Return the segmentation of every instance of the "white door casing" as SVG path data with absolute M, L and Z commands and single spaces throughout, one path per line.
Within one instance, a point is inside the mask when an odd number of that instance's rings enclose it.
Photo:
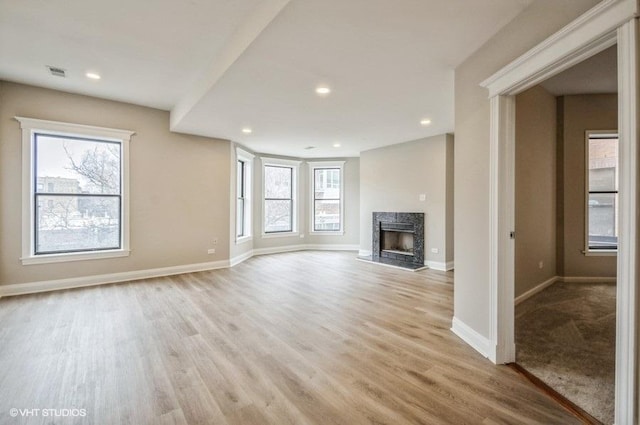
M 638 45 L 637 0 L 605 0 L 579 18 L 502 69 L 480 85 L 488 89 L 491 105 L 490 164 L 490 246 L 491 260 L 490 283 L 490 341 L 489 358 L 495 363 L 506 363 L 515 361 L 514 316 L 514 243 L 510 233 L 514 231 L 515 200 L 515 96 L 524 91 L 617 43 L 618 47 L 618 103 L 620 174 L 619 247 L 617 269 L 617 299 L 615 424 L 637 424 L 638 407 L 637 374 L 637 296 L 638 272 L 637 268 L 638 230 L 638 131 L 637 127 L 638 99 Z

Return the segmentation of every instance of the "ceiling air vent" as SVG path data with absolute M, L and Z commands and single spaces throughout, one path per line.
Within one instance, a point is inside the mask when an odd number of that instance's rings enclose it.
M 317 148 L 314 146 L 308 146 L 303 149 L 307 150 L 311 150 Z
M 62 77 L 66 77 L 66 72 L 64 69 L 57 67 L 51 66 L 47 66 L 48 69 L 51 74 L 55 76 Z

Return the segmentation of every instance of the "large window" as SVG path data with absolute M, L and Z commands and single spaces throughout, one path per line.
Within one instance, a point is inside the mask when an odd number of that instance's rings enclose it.
M 251 193 L 252 167 L 253 155 L 237 148 L 236 179 L 236 193 L 237 197 L 236 212 L 236 241 L 248 240 L 252 234 L 251 223 L 252 219 L 251 210 Z
M 126 197 L 126 157 L 130 132 L 46 121 L 19 118 L 23 129 L 23 185 L 24 189 L 23 210 L 23 263 L 33 263 L 128 255 L 128 205 Z
M 281 160 L 267 160 L 264 164 L 263 170 L 264 202 L 263 206 L 264 216 L 264 234 L 291 233 L 296 231 L 296 184 L 298 167 L 296 162 Z
M 312 232 L 333 233 L 341 233 L 343 229 L 343 162 L 311 162 L 309 165 L 312 197 L 311 214 Z
M 587 253 L 609 252 L 617 250 L 618 244 L 618 137 L 615 132 L 603 132 L 589 131 L 587 135 L 587 186 L 586 207 Z

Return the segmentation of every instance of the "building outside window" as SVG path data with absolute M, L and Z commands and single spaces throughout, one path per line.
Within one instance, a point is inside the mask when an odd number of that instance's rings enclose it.
M 614 132 L 588 131 L 586 140 L 587 164 L 586 228 L 586 252 L 591 253 L 616 252 L 618 245 L 618 161 L 618 135 Z
M 23 131 L 23 188 L 25 192 L 23 203 L 23 263 L 73 260 L 128 255 L 128 234 L 127 163 L 128 143 L 132 132 L 20 118 Z
M 327 234 L 343 234 L 343 202 L 344 198 L 343 191 L 343 170 L 344 162 L 341 161 L 337 162 L 309 162 L 311 189 L 311 224 L 312 232 L 321 232 Z

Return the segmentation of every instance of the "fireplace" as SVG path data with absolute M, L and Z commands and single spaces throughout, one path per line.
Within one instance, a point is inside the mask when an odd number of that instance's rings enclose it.
M 373 212 L 373 232 L 372 261 L 408 268 L 413 270 L 424 267 L 424 213 L 380 212 Z

